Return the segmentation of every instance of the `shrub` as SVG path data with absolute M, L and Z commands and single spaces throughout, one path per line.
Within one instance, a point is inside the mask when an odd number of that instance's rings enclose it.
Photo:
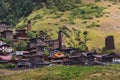
M 87 24 L 87 21 L 84 21 L 81 23 L 86 24 Z
M 87 28 L 91 28 L 96 27 L 100 27 L 100 24 L 96 23 L 97 22 L 93 22 L 89 25 L 85 27 Z
M 104 8 L 100 6 L 98 6 L 94 4 L 84 4 L 83 6 L 82 4 L 80 8 L 76 8 L 71 11 L 73 12 L 69 14 L 75 17 L 77 17 L 83 19 L 93 19 L 93 17 L 97 17 L 98 18 L 102 16 L 103 14 L 103 12 Z
M 43 16 L 42 16 L 38 14 L 32 19 L 34 20 L 38 19 L 42 19 Z
M 47 56 L 50 54 L 48 48 L 50 47 L 45 47 L 44 50 L 44 54 Z
M 20 41 L 14 46 L 15 48 L 15 50 L 21 51 L 25 50 L 27 45 L 25 41 Z
M 102 0 L 95 0 L 95 2 L 100 2 Z
M 6 64 L 0 64 L 0 69 L 9 68 L 14 68 L 16 66 L 14 64 L 8 63 Z
M 28 37 L 31 38 L 36 38 L 36 34 L 32 31 L 29 31 L 27 34 Z
M 81 3 L 81 0 L 68 0 L 70 1 L 66 0 L 47 0 L 46 3 L 46 7 L 49 8 L 55 8 L 59 10 L 59 11 L 63 11 L 64 13 L 64 11 L 73 9 L 77 7 L 77 5 L 75 5 Z
M 117 8 L 120 9 L 120 7 Z
M 111 7 L 111 5 L 108 5 L 108 7 Z
M 118 3 L 115 2 L 111 4 L 113 4 L 114 5 Z

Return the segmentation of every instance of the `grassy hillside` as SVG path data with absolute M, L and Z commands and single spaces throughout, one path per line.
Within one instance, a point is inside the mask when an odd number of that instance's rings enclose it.
M 100 48 L 100 49 L 104 47 L 104 41 L 105 37 L 109 35 L 113 35 L 115 38 L 115 40 L 116 50 L 114 51 L 119 52 L 120 50 L 120 40 L 119 42 L 120 36 L 119 37 L 120 31 L 120 5 L 119 1 L 118 3 L 108 1 L 104 1 L 102 0 L 99 2 L 95 2 L 91 0 L 84 0 L 84 3 L 88 4 L 90 3 L 94 3 L 92 4 L 97 5 L 104 8 L 103 15 L 104 16 L 100 16 L 100 12 L 98 13 L 93 13 L 87 14 L 88 16 L 95 15 L 98 17 L 92 17 L 92 19 L 82 19 L 83 15 L 79 14 L 77 14 L 77 17 L 73 16 L 71 17 L 70 13 L 73 12 L 74 12 L 75 15 L 77 13 L 74 11 L 70 11 L 70 10 L 62 12 L 52 9 L 48 9 L 44 7 L 44 8 L 34 11 L 25 19 L 20 18 L 22 19 L 20 21 L 16 26 L 16 28 L 23 27 L 25 27 L 28 19 L 32 21 L 32 29 L 36 31 L 42 30 L 46 30 L 48 34 L 50 34 L 53 39 L 56 39 L 57 37 L 57 33 L 60 27 L 62 27 L 64 25 L 71 30 L 74 28 L 78 30 L 84 31 L 88 31 L 89 34 L 88 35 L 89 41 L 87 43 L 89 50 L 96 49 Z M 70 42 L 70 41 L 72 38 L 74 43 L 74 36 L 71 32 L 70 34 L 72 37 L 70 39 L 66 38 L 66 45 L 69 46 L 67 43 Z M 85 11 L 89 8 L 85 6 L 82 6 L 82 9 L 86 8 L 85 9 Z M 78 7 L 81 7 L 81 5 L 78 5 Z M 90 26 L 93 25 L 92 27 Z
M 9 73 L 6 74 L 5 72 L 9 72 L 6 70 L 4 70 L 4 74 L 3 73 L 0 77 L 0 80 L 119 80 L 120 74 L 120 65 L 110 65 L 108 66 L 90 66 L 92 67 L 88 66 L 90 67 L 84 66 L 61 66 L 49 67 L 45 67 L 41 69 L 41 68 L 33 70 L 18 71 L 8 71 L 11 73 L 7 74 Z M 3 70 L 0 70 L 0 74 L 3 71 Z

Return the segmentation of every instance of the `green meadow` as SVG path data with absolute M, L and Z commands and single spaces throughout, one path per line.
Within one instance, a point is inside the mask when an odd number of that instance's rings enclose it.
M 109 65 L 107 66 L 58 66 L 46 67 L 30 70 L 16 71 L 12 70 L 14 71 L 8 71 L 12 74 L 5 74 L 5 72 L 0 76 L 0 80 L 120 80 L 119 78 L 120 76 L 120 65 Z

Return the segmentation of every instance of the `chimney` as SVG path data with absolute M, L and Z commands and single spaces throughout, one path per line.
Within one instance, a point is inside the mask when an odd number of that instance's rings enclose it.
M 115 49 L 114 38 L 113 36 L 107 36 L 105 39 L 105 47 L 110 50 L 113 49 Z
M 27 28 L 27 32 L 31 31 L 31 21 L 28 21 Z
M 64 47 L 65 49 L 64 40 L 64 36 L 61 30 L 60 30 L 58 34 L 59 45 L 59 49 L 62 50 Z

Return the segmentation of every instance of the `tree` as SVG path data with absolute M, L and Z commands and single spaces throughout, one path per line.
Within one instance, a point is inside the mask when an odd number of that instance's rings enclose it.
M 23 4 L 21 10 L 23 12 L 19 15 L 27 16 L 28 14 L 32 12 L 33 8 L 33 4 L 31 0 L 25 0 Z
M 27 43 L 24 41 L 20 41 L 15 45 L 15 49 L 19 51 L 22 51 L 26 49 Z
M 83 32 L 84 39 L 85 45 L 88 40 L 87 35 L 88 37 L 88 32 L 86 31 Z
M 5 0 L 1 0 L 0 3 L 0 20 L 4 21 L 4 19 L 8 14 L 8 10 L 9 8 L 7 4 L 6 6 Z
M 84 47 L 84 50 L 88 50 L 87 44 L 86 44 L 89 39 L 88 38 L 88 33 L 89 32 L 85 31 L 83 33 L 83 40 L 84 38 L 83 42 L 82 46 L 83 45 L 82 47 Z
M 86 51 L 87 49 L 87 48 L 86 44 L 82 43 L 81 43 L 78 48 L 79 49 L 82 51 Z
M 32 31 L 29 31 L 27 34 L 28 37 L 31 38 L 36 38 L 36 34 Z
M 7 21 L 9 24 L 14 25 L 18 22 L 21 17 L 27 17 L 33 10 L 34 9 L 33 2 L 32 0 L 0 0 L 0 21 Z
M 75 4 L 81 3 L 81 0 L 68 0 L 70 1 L 66 0 L 47 0 L 46 5 L 47 8 L 56 8 L 61 11 L 70 10 L 76 7 L 78 6 Z
M 1 40 L 5 42 L 11 46 L 13 46 L 13 43 L 11 39 L 1 38 L 0 39 Z

